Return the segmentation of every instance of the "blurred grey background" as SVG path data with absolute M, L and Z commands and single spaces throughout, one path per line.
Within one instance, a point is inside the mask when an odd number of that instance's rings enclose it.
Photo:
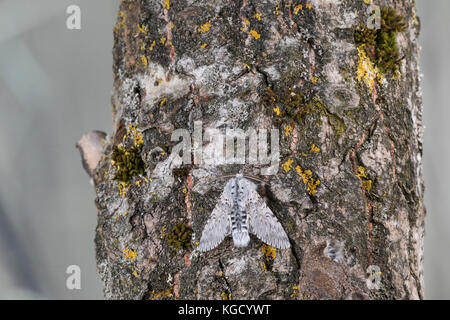
M 34 298 L 77 299 L 102 299 L 102 285 L 96 272 L 93 244 L 97 214 L 94 204 L 94 192 L 87 176 L 82 169 L 75 143 L 83 133 L 96 129 L 111 132 L 111 108 L 113 28 L 120 0 L 0 0 L 0 255 L 0 299 L 30 299 Z M 450 162 L 450 126 L 448 122 L 450 111 L 448 99 L 450 60 L 447 56 L 450 51 L 450 0 L 417 0 L 417 12 L 422 22 L 421 43 L 423 48 L 421 59 L 425 130 L 424 147 L 427 216 L 426 223 L 425 264 L 426 299 L 450 299 L 450 293 L 450 251 L 447 246 L 450 240 L 449 190 L 450 173 L 447 169 Z M 66 25 L 66 8 L 73 3 L 81 7 L 81 30 L 67 30 Z M 81 267 L 81 290 L 66 290 L 66 267 L 74 264 Z

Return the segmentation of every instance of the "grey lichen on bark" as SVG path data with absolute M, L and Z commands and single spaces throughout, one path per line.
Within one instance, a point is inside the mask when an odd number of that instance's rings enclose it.
M 419 23 L 414 11 L 414 1 L 372 1 L 376 5 L 393 7 L 407 24 L 406 30 L 397 34 L 399 75 L 375 76 L 372 62 L 358 50 L 354 40 L 354 31 L 368 19 L 366 0 L 255 1 L 216 1 L 122 0 L 114 33 L 114 92 L 112 97 L 114 130 L 106 139 L 103 155 L 94 174 L 98 220 L 95 240 L 98 269 L 104 284 L 105 298 L 116 299 L 376 299 L 423 298 L 423 244 L 425 211 L 423 205 L 421 99 L 418 74 L 418 43 Z M 202 254 L 196 250 L 203 228 L 227 180 L 216 177 L 239 172 L 259 176 L 266 181 L 264 188 L 267 203 L 287 232 L 292 247 L 286 250 L 275 250 L 253 237 L 247 248 L 236 248 L 229 237 L 216 249 Z M 260 166 L 247 164 L 214 166 L 201 164 L 181 165 L 172 161 L 171 151 L 176 142 L 170 141 L 173 130 L 181 128 L 194 132 L 194 121 L 202 121 L 203 128 L 278 128 L 280 132 L 280 169 L 275 175 L 261 177 Z M 377 266 L 379 282 L 374 286 L 367 284 L 369 266 Z

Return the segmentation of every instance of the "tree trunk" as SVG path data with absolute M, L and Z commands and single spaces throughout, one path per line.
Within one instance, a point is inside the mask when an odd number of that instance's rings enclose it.
M 98 269 L 105 286 L 105 297 L 112 299 L 423 299 L 423 253 L 424 219 L 422 168 L 422 108 L 418 72 L 418 45 L 419 21 L 415 14 L 413 0 L 375 1 L 374 16 L 368 10 L 370 1 L 354 0 L 244 1 L 184 1 L 122 0 L 115 29 L 113 110 L 114 132 L 106 138 L 102 157 L 93 176 L 97 195 L 98 219 L 96 246 Z M 289 249 L 273 249 L 252 235 L 248 247 L 236 248 L 229 236 L 215 249 L 204 253 L 196 249 L 206 223 L 228 179 L 222 176 L 239 173 L 255 175 L 263 182 L 258 190 L 287 233 L 291 245 Z M 263 172 L 267 164 L 245 162 L 241 164 L 206 164 L 195 150 L 192 159 L 180 165 L 173 157 L 180 141 L 171 139 L 175 129 L 186 129 L 193 137 L 193 146 L 208 144 L 194 140 L 198 124 L 205 128 L 274 129 L 279 129 L 280 161 L 272 175 Z M 366 23 L 371 17 L 380 17 L 375 31 Z

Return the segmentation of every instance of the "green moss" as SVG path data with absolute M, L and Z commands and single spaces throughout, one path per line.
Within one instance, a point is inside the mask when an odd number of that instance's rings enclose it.
M 113 147 L 112 157 L 113 163 L 117 170 L 114 179 L 126 184 L 130 183 L 132 177 L 136 175 L 143 175 L 145 168 L 144 163 L 140 155 L 142 150 L 142 144 L 136 145 L 131 148 L 127 150 L 121 145 Z
M 399 15 L 393 7 L 383 7 L 381 10 L 381 25 L 380 29 L 370 29 L 362 25 L 355 30 L 354 35 L 355 42 L 358 47 L 363 47 L 367 55 L 383 74 L 394 73 L 399 72 L 399 63 L 401 59 L 399 55 L 396 39 L 398 32 L 402 32 L 406 30 L 406 25 L 401 15 Z
M 394 8 L 390 7 L 383 7 L 381 10 L 381 30 L 384 30 L 384 32 L 394 31 L 397 32 L 402 32 L 406 30 L 406 24 L 403 19 L 401 15 L 397 14 L 396 10 Z
M 354 37 L 356 44 L 364 44 L 369 46 L 373 46 L 376 45 L 377 31 L 376 29 L 370 29 L 366 27 L 363 26 L 365 25 L 361 25 L 355 30 L 354 35 Z
M 177 225 L 172 228 L 172 229 L 166 236 L 167 239 L 170 247 L 176 250 L 187 249 L 191 248 L 192 229 L 190 227 L 183 223 L 178 223 Z

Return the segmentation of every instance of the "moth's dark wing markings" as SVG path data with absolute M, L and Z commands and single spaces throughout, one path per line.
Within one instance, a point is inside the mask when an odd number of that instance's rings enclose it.
M 248 200 L 249 231 L 258 237 L 262 241 L 278 249 L 285 249 L 290 247 L 290 242 L 282 226 L 255 189 L 251 189 Z
M 209 218 L 203 231 L 198 248 L 198 250 L 204 252 L 213 249 L 219 245 L 223 240 L 226 236 L 230 234 L 230 211 L 232 204 L 232 200 L 227 193 L 226 190 L 224 190 Z

